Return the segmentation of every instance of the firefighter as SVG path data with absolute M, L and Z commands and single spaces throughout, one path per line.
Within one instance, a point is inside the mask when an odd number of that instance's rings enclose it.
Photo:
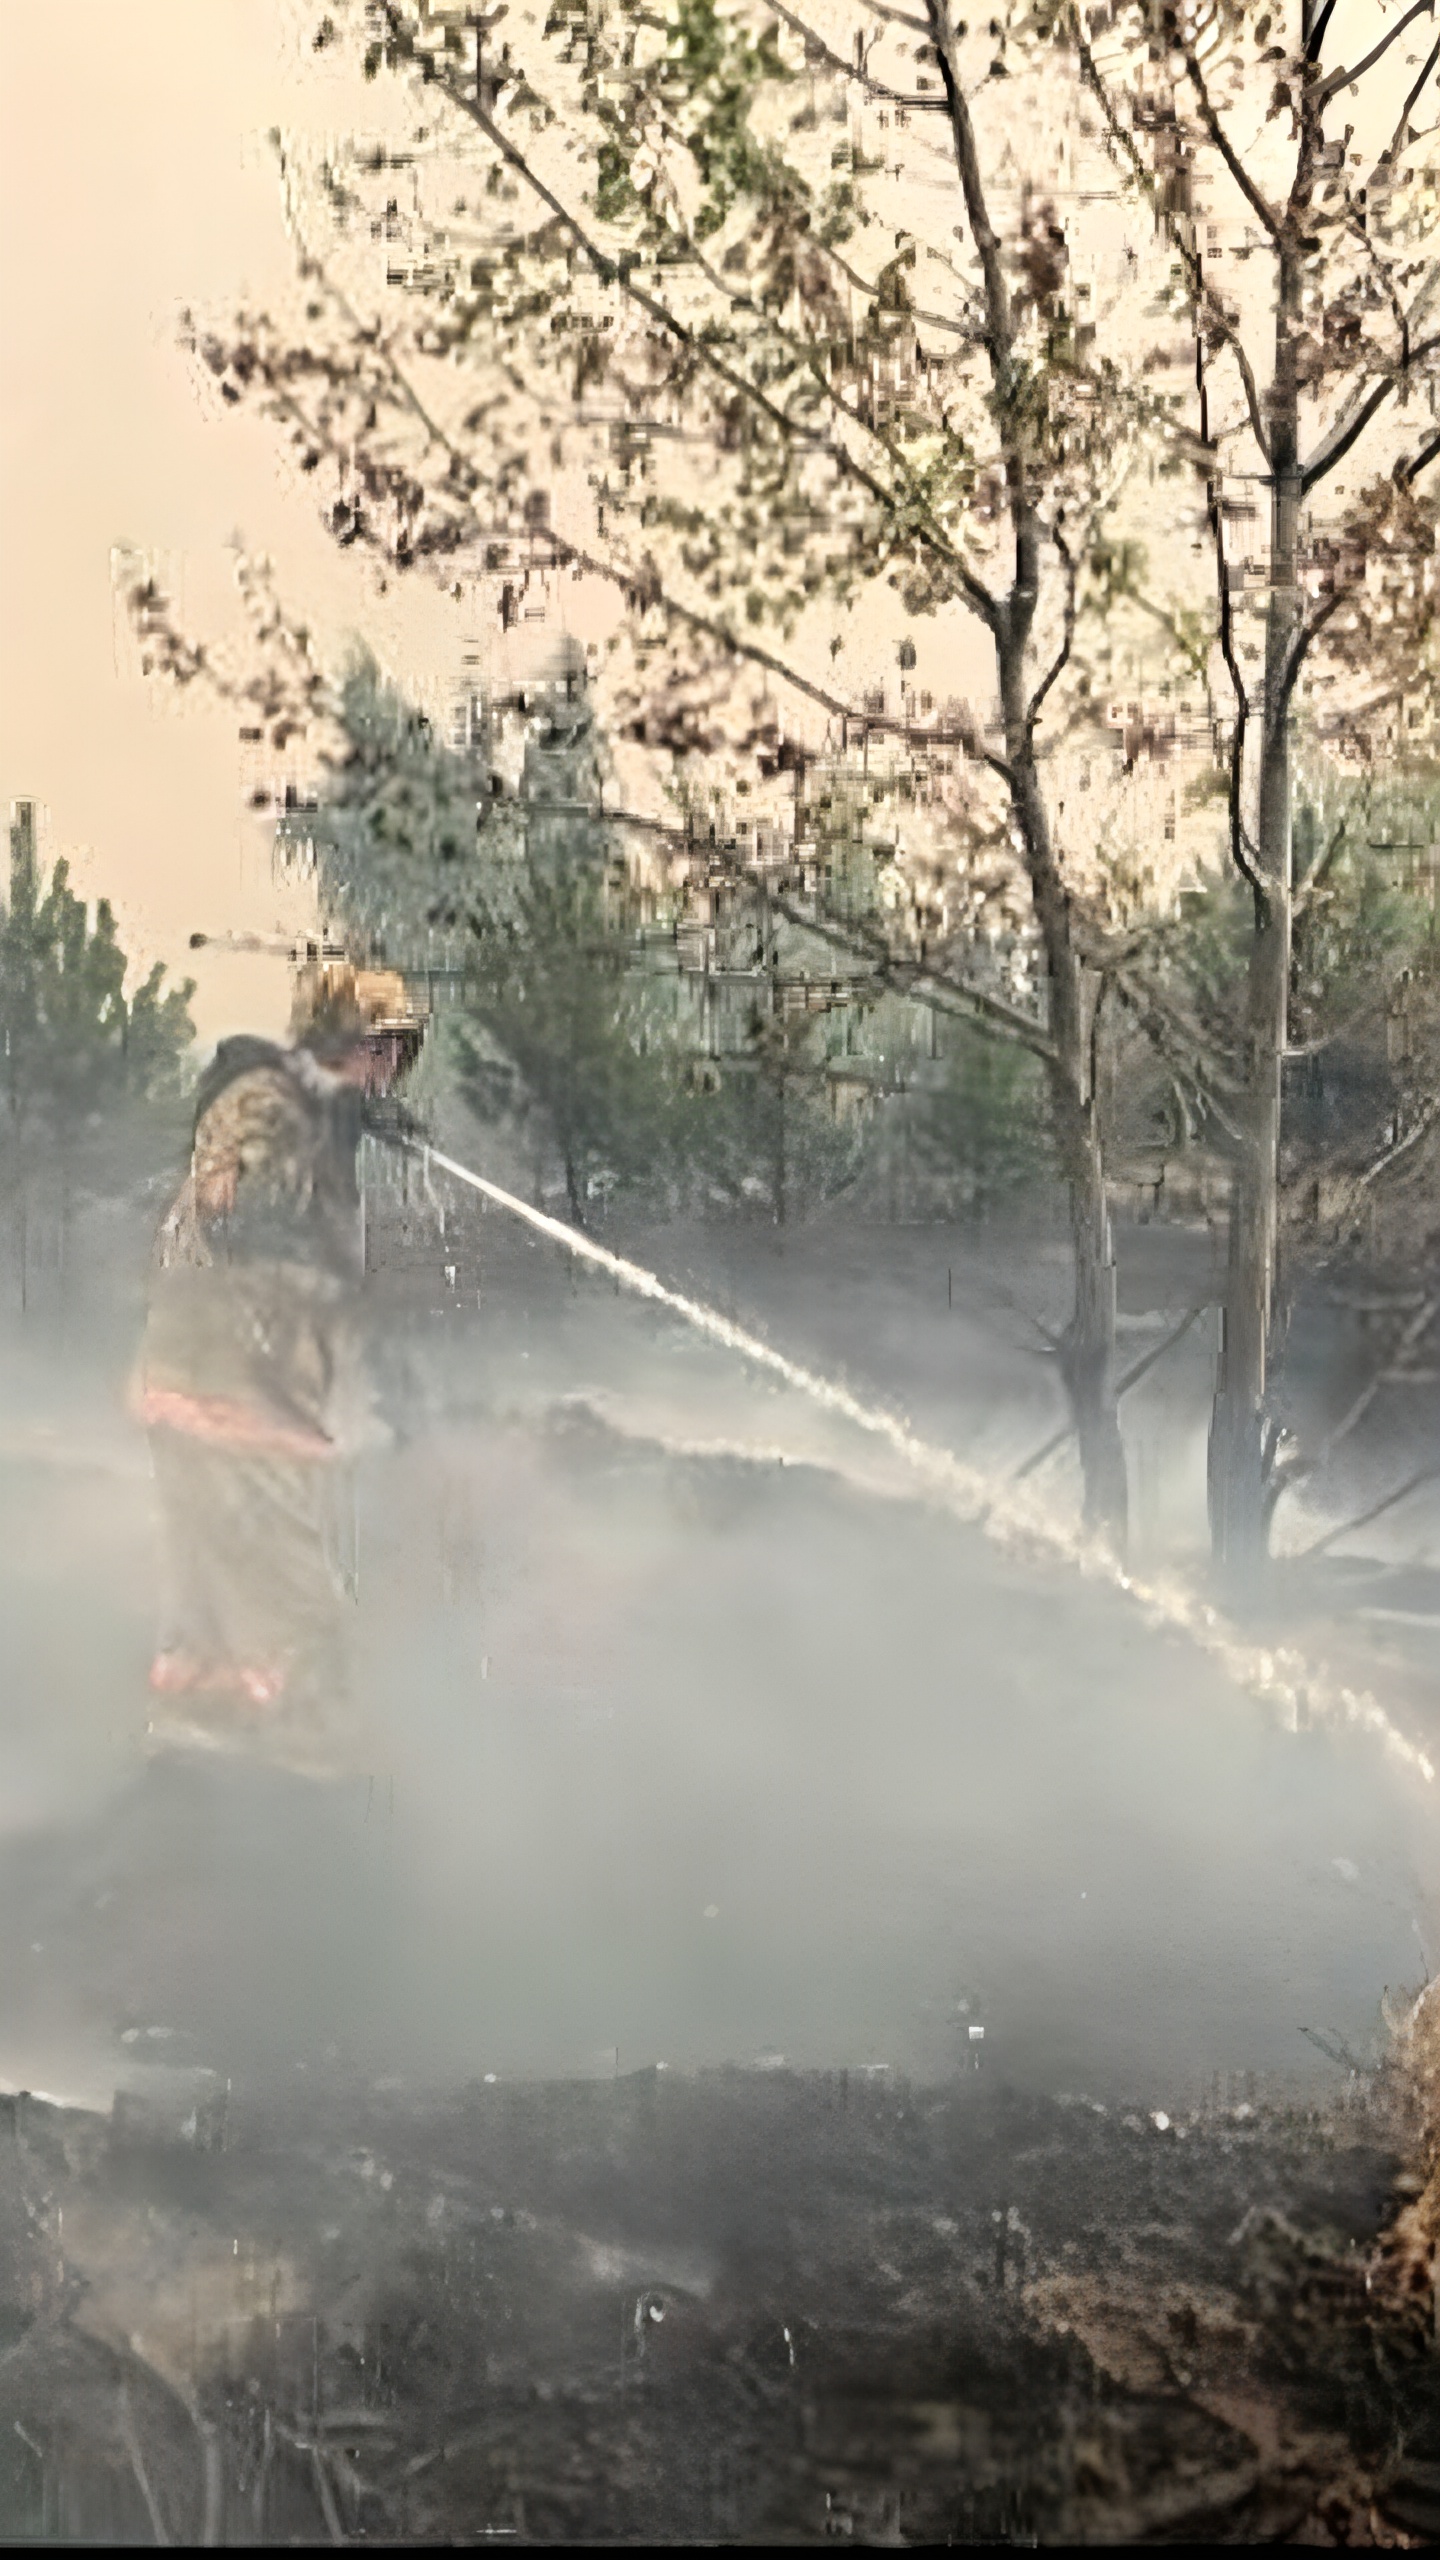
M 243 1036 L 222 1042 L 197 1091 L 191 1166 L 157 1236 L 147 1323 L 131 1404 L 149 1434 L 164 1534 L 164 1625 L 150 1675 L 153 1737 L 230 1746 L 277 1741 L 290 1748 L 325 1739 L 344 1694 L 342 1615 L 335 1531 L 337 1463 L 377 1438 L 361 1347 L 359 1296 L 365 1264 L 358 1145 L 417 1056 L 425 1030 L 397 974 L 314 963 L 299 978 L 289 1047 Z

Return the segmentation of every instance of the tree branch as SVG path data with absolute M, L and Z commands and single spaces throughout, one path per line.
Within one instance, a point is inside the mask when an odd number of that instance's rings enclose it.
M 1324 4 L 1309 32 L 1305 46 L 1305 58 L 1311 65 L 1318 61 L 1323 40 L 1337 0 L 1324 0 Z
M 1287 1062 L 1319 1056 L 1339 1042 L 1348 1038 L 1358 1030 L 1381 1019 L 1385 1009 L 1384 998 L 1374 997 L 1360 1005 L 1330 1030 L 1308 1040 L 1288 1041 L 1283 1054 Z
M 1052 1358 L 1057 1357 L 1061 1349 L 1063 1336 L 1044 1323 L 1015 1291 L 999 1283 L 983 1280 L 970 1283 L 971 1294 L 1018 1317 L 1037 1337 L 1042 1348 L 1040 1356 Z
M 1031 699 L 1025 715 L 1025 731 L 1027 742 L 1031 740 L 1045 699 L 1062 672 L 1071 654 L 1076 626 L 1076 563 L 1057 522 L 1050 536 L 1065 568 L 1066 594 L 1063 637 L 1055 658 Z
M 909 961 L 849 922 L 821 910 L 819 914 L 787 898 L 784 892 L 771 889 L 769 895 L 776 912 L 802 930 L 810 931 L 830 947 L 864 959 L 882 980 L 929 1003 L 951 998 L 966 1014 L 1052 1064 L 1058 1054 L 1044 1029 L 1019 1010 L 955 974 L 936 969 L 930 962 Z M 718 849 L 733 878 L 743 886 L 751 879 L 740 857 L 724 847 Z
M 1135 589 L 1127 588 L 1121 591 L 1125 598 L 1159 625 L 1203 690 L 1212 727 L 1215 719 L 1214 701 L 1208 663 L 1210 640 L 1206 637 L 1203 648 L 1197 648 L 1194 638 L 1188 637 L 1173 613 L 1149 596 Z
M 1435 334 L 1408 350 L 1402 362 L 1392 369 L 1364 395 L 1359 407 L 1343 425 L 1338 423 L 1301 474 L 1301 490 L 1304 495 L 1349 452 L 1385 399 L 1417 364 L 1440 348 L 1440 334 Z
M 889 975 L 902 990 L 940 1011 L 951 1012 L 984 1025 L 990 1031 L 1015 1043 L 1043 1062 L 1053 1065 L 1059 1054 L 1047 1034 L 1020 1011 L 958 976 L 938 972 L 928 966 L 912 970 L 902 959 L 892 964 Z
M 915 321 L 970 341 L 974 340 L 976 332 L 971 322 L 912 306 L 911 315 Z M 817 241 L 816 246 L 859 292 L 872 302 L 877 298 L 878 286 L 855 270 L 833 245 Z
M 1298 1562 L 1319 1554 L 1339 1540 L 1370 1524 L 1413 1492 L 1440 1475 L 1440 1466 L 1432 1464 L 1419 1469 L 1383 1498 L 1361 1513 L 1329 1530 L 1308 1546 L 1300 1550 L 1292 1560 Z
M 986 627 L 994 631 L 999 605 L 925 508 L 907 458 L 873 418 L 861 416 L 845 402 L 838 387 L 824 368 L 815 342 L 795 338 L 777 328 L 776 333 L 796 363 L 802 364 L 828 404 L 850 426 L 857 427 L 878 446 L 898 478 L 908 485 L 910 497 L 927 521 L 925 538 L 958 578 L 963 597 Z M 735 308 L 753 309 L 748 297 L 735 293 L 687 233 L 686 246 L 709 281 Z M 827 252 L 873 302 L 878 288 L 867 285 L 832 252 Z M 954 325 L 961 334 L 972 335 L 962 324 L 949 324 L 937 318 L 936 326 Z M 893 495 L 886 502 L 893 509 L 895 502 Z M 914 320 L 923 316 L 912 311 Z
M 1343 816 L 1336 826 L 1323 852 L 1293 891 L 1291 908 L 1292 920 L 1298 923 L 1325 880 L 1346 841 L 1348 822 Z
M 281 132 L 275 131 L 268 136 L 280 170 L 287 222 L 294 242 L 302 281 L 317 282 L 339 311 L 358 340 L 383 356 L 405 404 L 422 428 L 430 442 L 446 452 L 462 468 L 464 460 L 395 363 L 391 349 L 382 337 L 379 322 L 366 322 L 307 243 L 297 209 L 288 153 Z
M 1234 1115 L 1242 1096 L 1222 1080 L 1212 1060 L 1205 1060 L 1197 1053 L 1210 1047 L 1203 1034 L 1156 991 L 1123 971 L 1114 972 L 1114 984 L 1121 1001 L 1134 1016 L 1171 1072 L 1185 1083 L 1204 1110 L 1214 1118 L 1232 1140 L 1239 1136 Z
M 958 747 L 1010 785 L 1012 771 L 1006 760 L 984 747 L 975 725 L 921 727 L 876 711 L 863 713 L 732 628 L 665 593 L 649 569 L 640 573 L 623 563 L 602 559 L 557 535 L 552 537 L 556 565 L 577 567 L 658 610 L 718 647 L 727 656 L 738 656 L 759 667 L 840 722 L 911 742 Z M 252 697 L 215 667 L 202 646 L 188 643 L 168 620 L 168 603 L 151 581 L 141 579 L 128 594 L 127 605 L 143 637 L 158 642 L 164 654 L 162 670 L 183 685 L 201 675 L 221 698 L 241 702 Z
M 1213 476 L 1208 485 L 1207 508 L 1216 554 L 1218 590 L 1220 646 L 1237 704 L 1231 750 L 1228 792 L 1232 860 L 1259 903 L 1265 894 L 1258 874 L 1247 856 L 1241 804 L 1244 742 L 1250 707 L 1234 646 L 1233 622 L 1218 494 Z
M 1337 610 L 1356 590 L 1354 583 L 1338 586 L 1296 632 L 1292 640 L 1281 672 L 1279 697 L 1282 710 L 1287 708 L 1304 659 L 1316 637 Z
M 1437 38 L 1403 105 L 1390 142 L 1368 178 L 1366 193 L 1377 184 L 1389 170 L 1398 156 L 1414 108 L 1440 57 L 1440 38 Z
M 882 20 L 904 26 L 923 34 L 930 32 L 927 20 L 886 4 L 886 0 L 862 0 L 862 4 Z
M 1420 451 L 1416 456 L 1397 467 L 1395 476 L 1407 486 L 1411 485 L 1420 472 L 1429 466 L 1440 454 L 1440 433 L 1436 434 Z
M 631 590 L 645 593 L 656 608 L 717 644 L 722 650 L 760 666 L 838 720 L 882 734 L 898 736 L 909 742 L 920 736 L 939 744 L 956 744 L 1009 784 L 1013 774 L 1008 762 L 982 746 L 975 728 L 918 730 L 915 724 L 877 713 L 859 712 L 755 643 L 742 639 L 728 626 L 670 597 L 657 585 L 613 565 L 600 562 L 578 548 L 557 538 L 556 547 L 562 565 L 574 564 Z
M 1020 1010 L 956 974 L 896 954 L 879 935 L 868 935 L 853 922 L 807 906 L 771 885 L 767 892 L 772 908 L 788 922 L 849 957 L 862 960 L 880 985 L 890 985 L 943 1011 L 962 1010 L 966 1019 L 975 1019 L 1051 1063 L 1057 1054 L 1045 1030 Z M 741 888 L 754 888 L 754 878 L 741 855 L 730 846 L 715 844 L 672 822 L 598 802 L 548 799 L 543 805 L 546 814 L 578 815 L 620 829 L 635 830 L 673 845 L 694 859 L 718 857 L 732 880 Z M 502 805 L 527 806 L 517 793 Z
M 1341 1231 L 1352 1221 L 1366 1194 L 1410 1155 L 1440 1119 L 1440 1093 L 1436 1093 L 1423 1105 L 1414 1123 L 1351 1182 L 1340 1211 L 1333 1223 Z
M 1393 382 L 1387 378 L 1374 386 L 1345 427 L 1334 431 L 1300 473 L 1301 494 L 1305 495 L 1341 461 L 1356 443 L 1393 388 Z
M 1317 1466 L 1327 1463 L 1338 1446 L 1358 1425 L 1386 1383 L 1395 1362 L 1414 1346 L 1429 1329 L 1440 1307 L 1440 1299 L 1426 1299 L 1403 1327 L 1400 1337 L 1371 1379 L 1325 1438 L 1315 1461 Z
M 821 60 L 848 80 L 853 80 L 875 98 L 918 112 L 945 112 L 945 98 L 899 92 L 874 78 L 855 63 L 847 63 L 812 29 L 780 0 L 768 0 L 775 14 L 805 40 L 808 58 Z
M 1317 94 L 1317 102 L 1322 109 L 1339 89 L 1359 82 L 1383 57 L 1388 50 L 1418 17 L 1426 15 L 1433 16 L 1434 0 L 1412 0 L 1412 6 L 1385 33 L 1360 62 L 1350 69 L 1337 69 L 1320 84 Z
M 831 436 L 792 418 L 636 279 L 627 262 L 604 251 L 475 96 L 466 93 L 438 64 L 435 56 L 424 52 L 400 22 L 393 0 L 378 0 L 399 52 L 479 130 L 560 224 L 603 283 L 615 287 L 691 357 L 768 420 L 783 437 L 798 440 L 827 455 L 841 474 L 866 491 L 888 516 L 896 510 L 896 495 Z M 966 599 L 979 618 L 993 628 L 999 607 L 941 530 L 921 517 L 916 534 L 956 574 Z
M 1206 1309 L 1209 1302 L 1205 1301 L 1191 1307 L 1171 1332 L 1122 1375 L 1114 1387 L 1117 1401 L 1183 1339 Z M 1009 1480 L 1013 1484 L 1023 1481 L 1075 1436 L 1076 1424 L 1072 1421 L 1065 1424 L 1013 1471 Z
M 1187 73 L 1195 91 L 1201 120 L 1214 147 L 1220 155 L 1233 180 L 1272 241 L 1278 245 L 1282 232 L 1282 222 L 1251 177 L 1221 125 L 1208 91 L 1201 66 L 1192 48 L 1183 44 L 1181 50 Z
M 948 0 L 928 0 L 930 33 L 940 66 L 967 217 L 982 269 L 986 310 L 986 341 L 997 370 L 1005 372 L 1013 349 L 1013 323 L 999 240 L 992 227 L 986 205 L 973 124 L 960 79 L 957 38 Z
M 1122 123 L 1089 46 L 1082 36 L 1078 42 L 1082 75 L 1100 107 L 1113 153 L 1121 155 L 1133 180 L 1141 186 L 1187 272 L 1193 297 L 1231 352 L 1240 375 L 1252 432 L 1264 461 L 1270 463 L 1269 441 L 1253 368 L 1237 326 L 1203 273 L 1203 258 L 1174 216 L 1164 209 L 1154 175 Z
M 1208 285 L 1204 285 L 1207 311 L 1219 320 L 1225 342 L 1229 347 L 1240 375 L 1251 429 L 1262 458 L 1268 466 L 1271 460 L 1271 450 L 1254 370 L 1238 329 L 1222 311 L 1218 299 Z M 1196 250 L 1194 260 L 1197 279 L 1203 279 L 1201 255 Z
M 661 611 L 720 646 L 727 655 L 739 655 L 774 675 L 838 719 L 910 741 L 918 734 L 936 745 L 958 745 L 1009 785 L 1012 773 L 1007 761 L 982 746 L 975 726 L 917 732 L 914 724 L 877 713 L 862 714 L 726 625 L 666 595 L 652 577 L 613 561 L 601 559 L 557 535 L 552 536 L 557 565 L 574 565 L 633 596 L 645 594 Z M 475 483 L 474 465 L 430 418 L 413 393 L 391 350 L 371 337 L 319 263 L 312 261 L 312 273 L 383 362 L 403 404 L 415 414 L 436 446 Z M 201 674 L 222 694 L 239 699 L 239 689 L 219 674 L 201 646 L 191 648 L 171 626 L 154 630 L 167 647 L 167 670 L 182 684 Z M 267 379 L 265 396 L 276 398 L 310 443 L 324 447 L 327 440 L 289 394 L 280 392 Z M 131 609 L 140 620 L 148 604 L 139 589 Z M 331 459 L 343 466 L 344 452 L 330 440 Z M 983 589 L 987 621 L 995 602 Z M 190 653 L 183 668 L 176 655 L 182 648 Z

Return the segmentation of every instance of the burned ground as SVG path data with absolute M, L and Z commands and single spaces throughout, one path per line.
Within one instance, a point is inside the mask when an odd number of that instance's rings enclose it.
M 1345 2104 L 1301 2115 L 1226 2091 L 1177 2125 L 968 2084 L 937 2092 L 851 2075 L 646 2073 L 603 2083 L 481 2087 L 432 2100 L 317 2081 L 259 2111 L 222 2105 L 186 2118 L 120 2105 L 108 2121 L 12 2100 L 2 2123 L 4 2529 L 18 2538 L 594 2542 L 1263 2540 L 1402 2544 L 1434 2535 L 1440 2465 L 1433 2325 L 1375 2281 L 1374 2247 L 1414 2132 L 1395 2084 L 1358 2085 Z

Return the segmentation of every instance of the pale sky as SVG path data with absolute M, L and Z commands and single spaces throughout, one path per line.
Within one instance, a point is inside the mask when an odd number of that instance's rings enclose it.
M 314 12 L 300 0 L 71 0 L 60 8 L 0 0 L 0 187 L 3 191 L 0 333 L 6 356 L 0 419 L 0 796 L 37 802 L 45 856 L 67 855 L 84 893 L 111 895 L 127 948 L 195 975 L 201 1038 L 235 1027 L 278 1028 L 289 1003 L 284 963 L 185 951 L 190 930 L 268 930 L 282 918 L 269 877 L 267 830 L 244 813 L 234 717 L 221 707 L 140 684 L 115 627 L 110 562 L 117 541 L 154 555 L 199 637 L 234 621 L 231 536 L 274 555 L 287 601 L 312 616 L 333 646 L 363 622 L 389 656 L 359 573 L 333 551 L 265 422 L 207 405 L 175 333 L 185 303 L 223 319 L 240 298 L 275 293 L 292 271 L 267 129 L 276 125 L 350 124 L 355 103 L 308 51 Z
M 284 962 L 186 951 L 189 932 L 294 930 L 270 880 L 268 826 L 245 813 L 234 714 L 216 703 L 139 682 L 112 603 L 111 546 L 125 543 L 153 557 L 190 633 L 209 640 L 235 624 L 231 540 L 274 556 L 283 601 L 310 621 L 328 659 L 360 628 L 394 673 L 444 688 L 457 678 L 466 634 L 455 608 L 411 581 L 378 605 L 362 564 L 330 545 L 271 425 L 207 400 L 176 335 L 185 303 L 223 323 L 239 301 L 282 295 L 293 274 L 268 128 L 304 135 L 363 127 L 383 111 L 383 83 L 366 90 L 337 54 L 312 55 L 312 0 L 0 0 L 0 187 L 3 191 L 0 330 L 6 360 L 0 432 L 0 797 L 38 803 L 43 854 L 69 856 L 78 887 L 113 898 L 127 950 L 195 975 L 201 1039 L 238 1027 L 279 1028 L 289 1005 Z

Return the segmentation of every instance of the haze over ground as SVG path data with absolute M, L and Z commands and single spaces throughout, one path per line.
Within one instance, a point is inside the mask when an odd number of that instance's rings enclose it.
M 1250 2071 L 1272 2086 L 1337 2081 L 1313 2038 L 1361 2061 L 1384 2044 L 1380 2000 L 1423 1977 L 1440 1922 L 1432 1785 L 1363 1730 L 1286 1731 L 1273 1701 L 1243 1694 L 1194 1645 L 1056 1559 L 994 1544 L 926 1503 L 891 1456 L 665 1317 L 584 1279 L 492 1212 L 478 1251 L 479 1308 L 412 1318 L 410 1444 L 364 1467 L 356 1525 L 360 1599 L 352 1619 L 369 1770 L 326 1801 L 305 1785 L 141 1773 L 155 1528 L 142 1448 L 116 1412 L 122 1309 L 67 1368 L 36 1331 L 9 1373 L 33 1407 L 5 1462 L 11 1649 L 4 1750 L 8 1972 L 0 2073 L 74 2094 L 159 2053 L 261 2085 L 299 2060 L 426 2084 L 668 2063 L 887 2064 L 933 2081 L 982 2066 L 1009 2081 L 1159 2104 Z M 955 1445 L 992 1464 L 1013 1441 L 1024 1371 L 972 1317 L 918 1324 L 914 1278 L 833 1231 L 830 1311 L 802 1254 L 797 1289 L 765 1238 L 729 1250 L 728 1287 L 778 1341 L 864 1386 L 861 1362 L 908 1307 Z M 1161 1430 L 1157 1457 L 1188 1477 L 1194 1457 Z M 408 1277 L 418 1286 L 438 1245 L 419 1235 Z

